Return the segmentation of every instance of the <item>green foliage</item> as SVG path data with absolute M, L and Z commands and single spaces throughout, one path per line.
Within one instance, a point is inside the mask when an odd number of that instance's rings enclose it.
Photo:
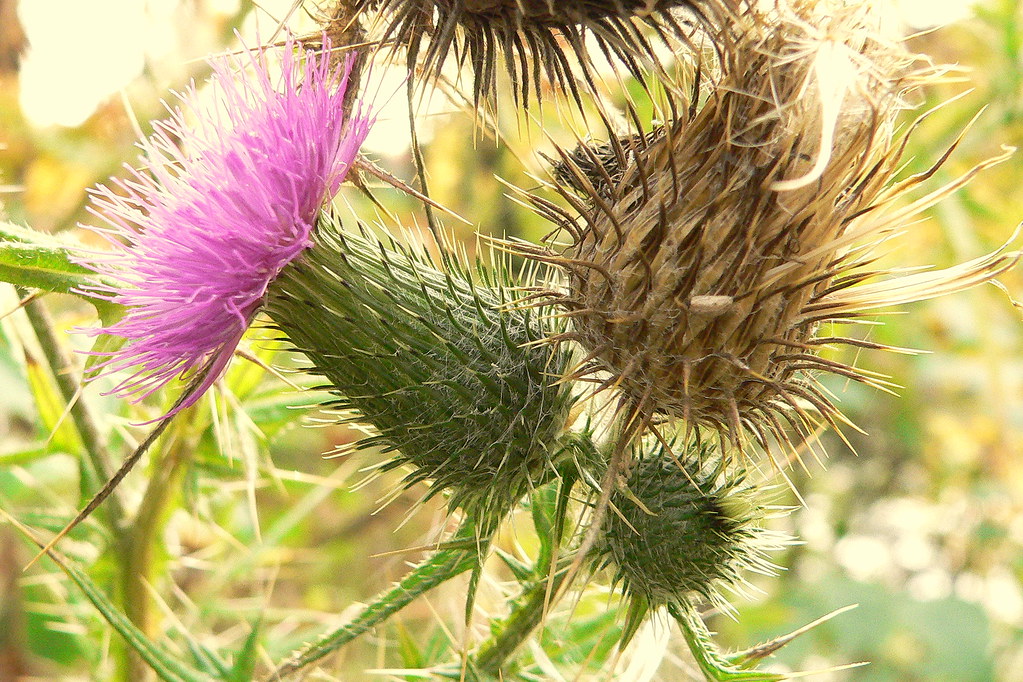
M 183 665 L 176 656 L 149 640 L 120 610 L 81 568 L 55 551 L 50 551 L 48 555 L 68 576 L 107 621 L 152 668 L 166 682 L 204 682 L 211 679 Z M 16 522 L 16 527 L 31 539 L 35 539 L 27 528 Z
M 66 293 L 88 282 L 91 271 L 71 260 L 73 246 L 64 240 L 57 239 L 46 234 L 10 223 L 0 223 L 0 280 L 19 285 Z

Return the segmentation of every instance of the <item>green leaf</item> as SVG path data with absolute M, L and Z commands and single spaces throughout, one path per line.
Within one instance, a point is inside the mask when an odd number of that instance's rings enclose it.
M 96 339 L 85 362 L 84 373 L 88 376 L 96 364 L 106 360 L 109 354 L 119 350 L 127 340 L 123 337 L 106 334 L 101 334 Z M 112 324 L 117 318 L 104 316 L 104 309 L 98 308 L 101 320 L 104 325 Z M 109 306 L 106 311 L 123 311 L 122 307 Z
M 261 621 L 257 620 L 252 626 L 250 633 L 246 639 L 230 674 L 226 679 L 230 682 L 249 682 L 253 677 L 258 657 L 258 647 L 262 628 Z
M 621 637 L 618 645 L 620 649 L 624 649 L 632 639 L 643 623 L 649 611 L 649 603 L 645 597 L 638 595 L 633 597 L 629 603 L 623 628 Z
M 120 306 L 82 294 L 81 290 L 85 286 L 100 281 L 100 277 L 88 268 L 72 261 L 75 252 L 84 252 L 84 248 L 75 241 L 0 221 L 0 281 L 50 292 L 77 294 L 95 306 L 100 316 L 106 324 L 120 316 Z
M 23 465 L 35 460 L 55 454 L 53 447 L 41 441 L 37 441 L 27 444 L 23 447 L 18 447 L 8 450 L 0 451 L 0 469 Z
M 502 560 L 512 573 L 516 580 L 520 582 L 524 582 L 534 577 L 534 567 L 520 561 L 516 558 L 499 547 L 494 547 L 494 553 Z
M 409 669 L 422 668 L 426 666 L 426 660 L 421 651 L 417 643 L 406 628 L 401 622 L 396 622 L 395 627 L 397 638 L 397 645 L 398 651 L 403 668 Z
M 93 279 L 95 275 L 87 268 L 71 261 L 73 250 L 45 234 L 32 232 L 40 238 L 32 241 L 20 241 L 0 240 L 0 279 L 14 284 L 53 292 L 68 293 Z M 0 225 L 0 237 L 4 236 L 5 231 Z
M 549 485 L 538 489 L 530 498 L 529 505 L 533 522 L 540 544 L 540 549 L 535 563 L 539 570 L 546 570 L 549 566 L 555 551 L 560 542 L 560 537 L 556 532 L 556 517 L 558 505 L 558 487 L 554 485 Z
M 482 558 L 486 556 L 486 550 L 481 547 L 480 554 L 481 560 L 474 565 L 470 574 L 466 594 L 466 598 L 464 608 L 464 614 L 465 622 L 467 626 L 471 625 L 476 595 L 483 572 L 483 563 Z
M 474 542 L 470 547 L 462 549 L 443 549 L 437 552 L 418 565 L 399 582 L 379 595 L 349 621 L 340 627 L 323 635 L 317 640 L 291 654 L 275 671 L 276 676 L 285 677 L 337 650 L 393 615 L 423 594 L 446 581 L 478 565 L 479 555 Z M 473 529 L 470 521 L 456 533 L 454 539 L 473 539 Z
M 76 293 L 74 290 L 89 282 L 92 277 L 91 271 L 68 260 L 69 252 L 64 249 L 57 249 L 6 242 L 0 242 L 0 279 L 13 284 L 61 293 Z
M 238 362 L 232 362 L 223 380 L 229 391 L 240 400 L 244 400 L 255 393 L 265 379 L 267 372 L 266 368 L 254 362 L 246 360 Z M 246 337 L 249 343 L 247 349 L 252 356 L 267 366 L 272 366 L 278 352 L 286 348 L 285 344 L 277 340 L 280 334 L 265 328 L 254 326 L 249 331 Z
M 227 679 L 232 673 L 229 665 L 225 662 L 213 651 L 208 647 L 191 638 L 186 638 L 186 643 L 194 659 L 202 671 L 207 672 L 218 678 Z
M 68 243 L 55 236 L 26 227 L 19 226 L 9 222 L 4 222 L 0 221 L 0 242 L 12 242 L 26 244 L 36 244 L 48 246 L 61 246 L 68 247 Z
M 43 364 L 26 349 L 26 375 L 31 392 L 33 396 L 43 433 L 49 440 L 49 449 L 77 454 L 83 453 L 83 445 L 80 437 L 67 413 L 68 407 L 59 391 L 50 369 Z
M 243 403 L 247 417 L 255 424 L 266 438 L 271 438 L 280 431 L 295 424 L 297 417 L 305 411 L 317 408 L 331 398 L 327 392 L 315 390 L 306 390 L 302 391 L 278 385 L 272 385 L 247 397 Z
M 717 682 L 772 682 L 785 679 L 785 675 L 750 669 L 736 667 L 724 657 L 712 640 L 711 634 L 699 613 L 689 605 L 679 604 L 668 604 L 668 611 L 679 625 L 693 656 L 707 680 Z
M 509 616 L 500 622 L 491 622 L 491 637 L 479 646 L 474 656 L 467 662 L 467 666 L 491 677 L 508 672 L 515 653 L 540 625 L 547 611 L 548 595 L 557 593 L 568 574 L 567 568 L 573 557 L 569 556 L 563 558 L 560 566 L 553 568 L 550 576 L 543 576 L 523 585 L 522 592 L 511 605 Z M 609 612 L 613 621 L 615 616 L 613 610 Z M 581 658 L 587 658 L 585 652 Z M 575 642 L 578 638 L 569 640 Z

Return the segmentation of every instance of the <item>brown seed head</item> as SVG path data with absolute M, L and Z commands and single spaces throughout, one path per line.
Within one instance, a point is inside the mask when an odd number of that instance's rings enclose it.
M 893 183 L 902 148 L 892 129 L 909 91 L 933 75 L 882 34 L 870 3 L 778 0 L 737 16 L 714 37 L 721 61 L 702 107 L 646 134 L 614 139 L 605 145 L 564 152 L 554 174 L 561 193 L 579 213 L 560 212 L 548 202 L 536 201 L 541 213 L 558 222 L 573 242 L 559 253 L 523 247 L 529 256 L 563 265 L 568 284 L 555 298 L 574 322 L 574 335 L 589 355 L 574 376 L 597 375 L 602 387 L 620 387 L 629 410 L 649 422 L 659 417 L 680 418 L 741 440 L 741 433 L 752 433 L 766 446 L 769 434 L 783 441 L 810 433 L 819 415 L 834 426 L 841 416 L 812 375 L 819 369 L 870 383 L 881 383 L 864 371 L 817 356 L 819 346 L 840 341 L 871 346 L 852 339 L 818 338 L 821 321 L 845 321 L 869 308 L 927 297 L 989 278 L 1013 263 L 1014 256 L 993 256 L 944 273 L 929 273 L 929 281 L 891 280 L 860 287 L 848 288 L 877 274 L 866 270 L 866 257 L 851 245 L 877 241 L 924 207 L 919 205 L 909 213 L 892 209 L 892 199 L 920 180 Z M 926 199 L 930 204 L 951 186 Z
M 532 90 L 539 97 L 544 80 L 578 96 L 576 80 L 580 76 L 592 86 L 590 50 L 621 63 L 638 77 L 643 62 L 656 62 L 656 45 L 688 40 L 697 24 L 714 23 L 737 9 L 738 0 L 581 0 L 568 2 L 552 0 L 341 0 L 367 17 L 382 45 L 407 49 L 410 68 L 427 79 L 436 78 L 448 57 L 460 65 L 469 64 L 474 76 L 474 94 L 477 101 L 494 92 L 499 61 L 503 60 L 517 101 L 527 103 Z

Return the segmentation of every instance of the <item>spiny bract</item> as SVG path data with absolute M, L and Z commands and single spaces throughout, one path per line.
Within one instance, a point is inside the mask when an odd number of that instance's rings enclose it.
M 627 595 L 644 597 L 651 606 L 692 602 L 695 596 L 727 609 L 723 590 L 738 591 L 748 584 L 746 573 L 772 574 L 775 570 L 766 555 L 792 542 L 788 536 L 760 526 L 773 512 L 757 500 L 764 494 L 746 481 L 744 472 L 726 469 L 723 459 L 713 453 L 709 445 L 694 443 L 685 448 L 674 448 L 683 460 L 673 460 L 659 443 L 636 456 L 627 489 L 616 492 L 611 499 L 616 512 L 609 514 L 595 552 L 598 562 L 612 566 Z
M 568 2 L 549 0 L 356 0 L 354 9 L 346 8 L 343 13 L 350 18 L 366 12 L 370 29 L 376 26 L 380 44 L 399 46 L 408 50 L 410 69 L 428 79 L 437 78 L 448 57 L 460 66 L 468 62 L 473 71 L 475 99 L 496 93 L 497 61 L 502 58 L 511 81 L 516 100 L 527 103 L 532 90 L 539 100 L 544 80 L 578 96 L 576 79 L 580 77 L 593 86 L 592 54 L 624 64 L 632 75 L 642 77 L 641 63 L 658 64 L 657 47 L 687 42 L 697 24 L 712 23 L 731 11 L 726 0 L 583 0 Z
M 555 340 L 578 340 L 587 357 L 571 375 L 621 389 L 625 409 L 647 425 L 666 417 L 715 430 L 741 448 L 749 432 L 766 448 L 771 437 L 784 442 L 803 439 L 816 428 L 819 416 L 836 426 L 842 417 L 813 375 L 819 370 L 878 385 L 885 383 L 869 372 L 820 357 L 820 348 L 837 342 L 879 348 L 868 342 L 818 333 L 825 322 L 847 322 L 874 308 L 929 297 L 989 279 L 1015 262 L 1014 254 L 994 254 L 949 270 L 860 284 L 883 273 L 869 270 L 870 248 L 967 178 L 902 207 L 894 201 L 927 175 L 895 183 L 902 147 L 892 130 L 909 91 L 934 75 L 883 34 L 871 5 L 798 0 L 769 3 L 736 16 L 715 41 L 725 47 L 702 106 L 675 108 L 686 113 L 644 134 L 633 134 L 561 154 L 554 187 L 573 208 L 568 211 L 535 196 L 536 209 L 559 226 L 572 242 L 559 250 L 520 244 L 512 247 L 530 257 L 561 265 L 567 278 L 550 296 L 572 321 L 571 331 Z
M 507 274 L 481 267 L 482 282 L 473 282 L 464 266 L 453 256 L 444 258 L 442 268 L 393 244 L 386 246 L 367 234 L 342 233 L 335 216 L 324 216 L 317 231 L 315 246 L 282 272 L 270 294 L 266 309 L 275 323 L 313 364 L 311 371 L 330 379 L 328 389 L 340 396 L 334 407 L 352 412 L 349 421 L 371 425 L 378 434 L 360 441 L 359 447 L 379 446 L 398 452 L 388 466 L 412 465 L 406 482 L 432 480 L 432 493 L 448 491 L 451 505 L 463 508 L 479 522 L 494 524 L 531 488 L 552 476 L 572 401 L 571 388 L 557 382 L 567 363 L 567 352 L 536 344 L 556 324 L 530 311 L 508 309 Z

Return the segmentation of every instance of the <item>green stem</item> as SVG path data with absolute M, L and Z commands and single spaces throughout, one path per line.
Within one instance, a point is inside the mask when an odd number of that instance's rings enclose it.
M 380 594 L 350 621 L 333 631 L 324 635 L 316 641 L 294 652 L 266 679 L 278 680 L 320 659 L 350 642 L 399 611 L 421 595 L 455 576 L 476 566 L 480 559 L 476 544 L 472 543 L 469 547 L 440 550 L 417 566 L 397 584 Z M 469 520 L 456 532 L 455 539 L 466 539 L 472 537 L 474 524 Z
M 706 679 L 715 682 L 773 682 L 784 679 L 783 675 L 755 670 L 749 670 L 735 667 L 723 657 L 712 640 L 711 634 L 699 613 L 689 605 L 675 603 L 668 605 L 668 611 L 679 625 L 690 650 Z
M 172 436 L 164 449 L 164 456 L 155 460 L 152 474 L 130 529 L 122 535 L 118 548 L 121 559 L 121 587 L 125 615 L 147 638 L 154 639 L 156 629 L 152 599 L 148 587 L 156 583 L 155 549 L 162 526 L 167 517 L 167 507 L 195 444 L 191 439 L 184 441 Z M 133 682 L 146 679 L 150 674 L 149 669 L 137 652 L 129 649 L 123 668 L 126 680 Z
M 147 637 L 152 637 L 154 628 L 152 605 L 147 586 L 155 581 L 154 572 L 155 542 L 166 507 L 189 450 L 189 446 L 177 446 L 168 450 L 162 462 L 157 465 L 134 519 L 130 523 L 122 501 L 116 488 L 111 491 L 107 512 L 108 523 L 114 537 L 112 548 L 118 557 L 119 579 L 124 615 Z M 59 339 L 48 311 L 42 301 L 34 300 L 25 305 L 25 311 L 62 396 L 71 407 L 69 412 L 81 440 L 93 474 L 100 482 L 112 480 L 115 470 L 111 462 L 106 442 L 88 402 L 82 399 L 80 384 L 76 381 L 73 362 Z M 133 682 L 146 679 L 151 675 L 149 667 L 133 649 L 124 646 L 120 661 L 120 669 L 124 679 Z
M 532 634 L 542 621 L 547 609 L 548 595 L 557 593 L 568 574 L 567 569 L 569 563 L 563 560 L 562 564 L 554 575 L 537 580 L 525 589 L 508 617 L 502 625 L 498 625 L 499 632 L 482 644 L 470 667 L 485 675 L 499 676 L 503 671 L 504 664 Z
M 33 300 L 25 305 L 24 309 L 55 379 L 59 390 L 64 400 L 71 405 L 70 416 L 82 441 L 86 454 L 98 481 L 107 481 L 115 470 L 108 452 L 105 438 L 97 426 L 98 422 L 89 404 L 80 393 L 81 387 L 75 376 L 75 366 L 54 330 L 54 324 L 44 304 L 38 300 Z M 124 517 L 124 506 L 118 495 L 113 494 L 109 504 L 111 527 L 117 529 Z M 28 293 L 18 286 L 18 295 L 24 297 Z

